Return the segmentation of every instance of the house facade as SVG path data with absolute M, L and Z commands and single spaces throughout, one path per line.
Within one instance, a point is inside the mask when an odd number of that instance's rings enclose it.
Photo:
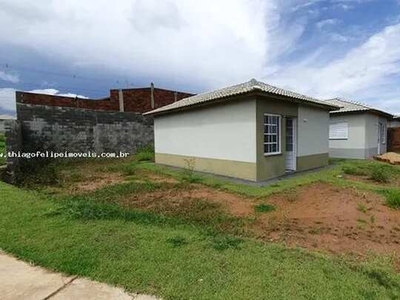
M 329 147 L 330 157 L 337 158 L 360 159 L 367 159 L 387 152 L 387 131 L 389 122 L 392 116 L 385 112 L 353 101 L 336 98 L 326 101 L 330 104 L 340 106 L 340 110 L 331 111 L 330 116 Z
M 266 180 L 284 175 L 288 172 L 303 171 L 328 165 L 329 154 L 328 136 L 329 120 L 329 110 L 338 108 L 316 99 L 274 87 L 253 79 L 248 82 L 219 90 L 190 97 L 147 113 L 154 116 L 155 150 L 155 163 L 185 168 L 191 167 L 195 170 L 254 181 Z

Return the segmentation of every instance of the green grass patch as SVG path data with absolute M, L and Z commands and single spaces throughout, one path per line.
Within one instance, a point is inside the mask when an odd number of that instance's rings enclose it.
M 386 198 L 386 205 L 394 209 L 399 210 L 400 210 L 400 191 L 398 190 L 389 190 L 391 191 L 387 191 L 384 193 Z
M 150 145 L 143 147 L 138 149 L 138 150 L 135 155 L 136 160 L 140 162 L 143 161 L 154 161 L 154 147 L 151 145 Z
M 398 299 L 400 295 L 400 277 L 385 263 L 370 262 L 361 264 L 280 246 L 222 234 L 211 234 L 201 226 L 186 223 L 172 224 L 154 216 L 143 215 L 134 210 L 127 210 L 97 202 L 75 199 L 78 203 L 70 203 L 65 206 L 64 202 L 56 201 L 38 192 L 23 190 L 0 182 L 0 192 L 2 196 L 0 203 L 0 248 L 20 258 L 53 270 L 86 277 L 122 287 L 132 292 L 155 294 L 165 299 L 335 299 Z M 126 186 L 101 192 L 99 197 L 108 197 L 114 193 L 135 188 Z
M 390 179 L 393 174 L 393 173 L 389 166 L 383 165 L 377 165 L 372 168 L 370 178 L 375 181 L 379 183 L 386 183 L 390 182 Z
M 267 212 L 271 212 L 275 210 L 276 209 L 275 206 L 268 204 L 259 204 L 254 207 L 255 212 L 263 213 Z

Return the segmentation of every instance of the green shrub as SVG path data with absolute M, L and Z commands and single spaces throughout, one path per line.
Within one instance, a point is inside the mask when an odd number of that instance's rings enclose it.
M 391 190 L 393 191 L 387 191 L 385 197 L 386 195 L 386 205 L 394 209 L 400 210 L 400 191 L 396 190 Z
M 383 165 L 377 165 L 372 168 L 370 178 L 375 181 L 381 183 L 388 183 L 390 180 L 391 174 L 390 169 Z
M 260 205 L 256 205 L 254 208 L 256 212 L 271 212 L 275 210 L 275 207 L 273 205 L 267 204 L 258 204 Z
M 368 175 L 367 171 L 361 168 L 354 166 L 343 166 L 342 169 L 345 174 L 359 176 L 364 176 Z

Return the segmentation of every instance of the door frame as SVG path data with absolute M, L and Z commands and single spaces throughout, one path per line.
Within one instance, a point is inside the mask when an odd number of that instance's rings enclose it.
M 292 121 L 292 131 L 293 145 L 293 149 L 292 153 L 293 157 L 293 168 L 289 169 L 286 167 L 288 167 L 286 163 L 286 158 L 287 152 L 285 148 L 285 170 L 294 171 L 294 173 L 297 169 L 297 117 L 286 116 L 286 120 L 289 119 L 293 120 Z M 287 133 L 287 128 L 285 125 L 285 130 Z M 285 146 L 286 148 L 286 141 L 285 142 Z M 285 134 L 285 138 L 286 140 L 286 135 Z M 286 126 L 286 121 L 285 124 Z

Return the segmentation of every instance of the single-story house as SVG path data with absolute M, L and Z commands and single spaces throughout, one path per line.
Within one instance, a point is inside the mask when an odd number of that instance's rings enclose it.
M 6 128 L 6 122 L 9 120 L 15 119 L 14 117 L 7 115 L 0 115 L 0 134 L 4 134 L 6 129 L 5 126 Z
M 334 158 L 367 159 L 377 155 L 387 152 L 387 133 L 388 123 L 393 116 L 388 113 L 357 102 L 336 98 L 325 101 L 330 104 L 340 106 L 340 110 L 330 111 L 329 146 L 330 156 Z
M 253 79 L 244 83 L 186 98 L 169 105 L 153 110 L 144 115 L 154 115 L 155 153 L 155 163 L 185 168 L 190 167 L 195 170 L 254 181 L 260 181 L 274 178 L 284 175 L 288 172 L 303 171 L 328 165 L 329 153 L 328 135 L 329 125 L 329 110 L 338 109 L 337 106 L 303 95 L 278 88 Z
M 400 126 L 400 116 L 396 115 L 390 120 L 390 121 L 388 125 L 389 128 L 399 128 Z

